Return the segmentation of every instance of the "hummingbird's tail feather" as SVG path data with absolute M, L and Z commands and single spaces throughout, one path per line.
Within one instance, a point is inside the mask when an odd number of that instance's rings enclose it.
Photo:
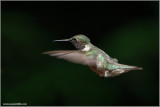
M 143 70 L 143 68 L 134 66 L 129 66 L 125 68 L 122 69 L 129 71 L 130 70 Z

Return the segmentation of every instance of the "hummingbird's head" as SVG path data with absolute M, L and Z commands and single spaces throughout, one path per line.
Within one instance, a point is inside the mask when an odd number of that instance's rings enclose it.
M 84 44 L 83 43 L 87 44 L 90 43 L 90 39 L 84 35 L 80 34 L 78 35 L 76 35 L 71 38 L 70 39 L 71 42 L 73 43 L 77 43 L 82 44 L 80 43 Z
M 70 41 L 76 48 L 81 50 L 82 49 L 86 46 L 85 45 L 90 43 L 90 39 L 84 35 L 80 34 L 76 35 L 71 38 L 70 37 Z
M 76 48 L 81 50 L 82 49 L 84 48 L 86 44 L 90 44 L 90 39 L 84 35 L 80 34 L 79 34 L 77 35 L 76 35 L 70 38 L 71 39 L 57 40 L 54 41 L 70 41 Z

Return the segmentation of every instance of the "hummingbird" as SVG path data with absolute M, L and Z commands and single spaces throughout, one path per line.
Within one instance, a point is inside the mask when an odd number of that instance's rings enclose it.
M 116 58 L 112 58 L 106 53 L 102 50 L 95 46 L 91 43 L 89 38 L 82 34 L 78 34 L 68 39 L 59 40 L 55 40 L 52 42 L 61 41 L 68 41 L 72 43 L 78 50 L 58 50 L 45 52 L 42 54 L 47 54 L 51 56 L 54 56 L 61 59 L 64 59 L 71 62 L 85 65 L 89 66 L 91 69 L 92 70 L 101 77 L 106 77 L 104 78 L 117 76 L 119 75 L 127 72 L 131 70 L 141 70 L 144 68 L 139 67 L 122 64 L 118 63 L 118 61 Z

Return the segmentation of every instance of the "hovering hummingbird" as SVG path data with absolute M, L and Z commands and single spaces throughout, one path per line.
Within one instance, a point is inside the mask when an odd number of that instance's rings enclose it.
M 143 68 L 121 64 L 119 64 L 117 59 L 116 58 L 112 58 L 102 50 L 98 48 L 92 44 L 91 43 L 89 38 L 84 35 L 80 34 L 74 36 L 69 39 L 57 40 L 53 40 L 56 41 L 69 41 L 79 50 L 62 50 L 52 51 L 44 52 L 44 54 L 47 54 L 51 56 L 55 56 L 55 57 L 67 60 L 71 62 L 77 63 L 85 65 L 87 65 L 96 73 L 100 76 L 103 77 L 108 77 L 117 76 L 123 73 L 127 72 L 131 70 L 142 70 Z

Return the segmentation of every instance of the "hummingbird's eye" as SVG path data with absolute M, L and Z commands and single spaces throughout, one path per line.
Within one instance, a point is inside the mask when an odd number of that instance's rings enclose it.
M 72 41 L 77 41 L 77 39 L 75 38 L 73 38 Z

